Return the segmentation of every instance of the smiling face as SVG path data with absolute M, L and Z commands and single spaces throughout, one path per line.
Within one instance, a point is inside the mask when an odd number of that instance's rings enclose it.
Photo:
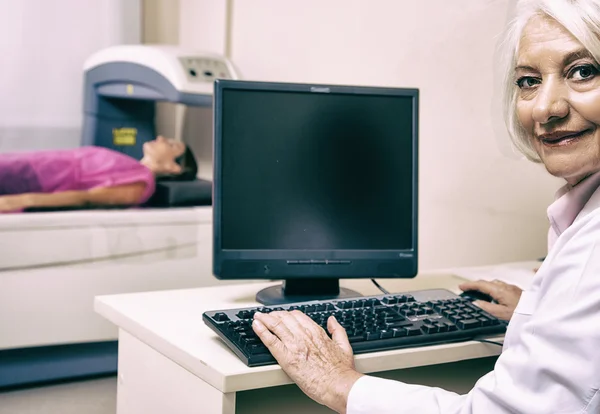
M 517 115 L 521 124 L 526 132 L 541 160 L 552 175 L 566 179 L 569 184 L 574 185 L 588 176 L 600 170 L 600 78 L 598 64 L 587 50 L 563 27 L 554 20 L 547 17 L 536 16 L 530 20 L 524 29 L 517 55 L 516 82 L 519 89 L 517 100 Z

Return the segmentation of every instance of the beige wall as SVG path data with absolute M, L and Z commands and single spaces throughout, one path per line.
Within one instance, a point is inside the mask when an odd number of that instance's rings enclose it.
M 179 22 L 180 0 L 143 0 L 142 5 L 143 20 L 142 31 L 142 39 L 143 43 L 179 44 Z
M 510 12 L 511 0 L 433 0 L 425 1 L 403 0 L 257 0 L 232 2 L 231 25 L 227 25 L 227 9 L 223 0 L 182 0 L 180 41 L 188 45 L 210 45 L 213 51 L 225 53 L 229 41 L 232 59 L 246 79 L 417 87 L 421 90 L 420 119 L 420 269 L 537 258 L 545 254 L 547 225 L 545 210 L 559 184 L 558 180 L 549 177 L 540 165 L 533 165 L 511 154 L 497 104 L 499 98 L 494 76 L 494 46 Z M 193 23 L 203 16 L 213 16 L 209 34 Z M 230 38 L 220 38 L 229 29 Z
M 147 44 L 162 44 L 175 45 L 179 44 L 179 30 L 180 24 L 179 20 L 180 0 L 142 0 L 142 43 Z M 184 110 L 181 106 L 170 103 L 160 102 L 157 104 L 156 121 L 157 135 L 161 135 L 169 137 L 177 137 L 178 125 L 178 113 Z

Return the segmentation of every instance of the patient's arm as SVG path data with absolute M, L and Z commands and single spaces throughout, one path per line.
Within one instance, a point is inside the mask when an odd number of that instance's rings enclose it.
M 119 186 L 77 191 L 67 191 L 47 194 L 43 193 L 33 193 L 4 196 L 0 196 L 0 211 L 17 211 L 29 208 L 58 207 L 99 206 L 124 206 L 135 205 L 141 200 L 146 188 L 146 184 L 142 182 Z

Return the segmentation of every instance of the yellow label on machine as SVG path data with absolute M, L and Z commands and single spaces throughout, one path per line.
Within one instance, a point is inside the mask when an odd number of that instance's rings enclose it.
M 113 128 L 113 144 L 119 146 L 133 146 L 136 144 L 137 132 L 137 128 Z

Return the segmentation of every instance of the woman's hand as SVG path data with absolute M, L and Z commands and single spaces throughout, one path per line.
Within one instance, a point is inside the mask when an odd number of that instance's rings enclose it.
M 30 206 L 28 196 L 27 194 L 17 194 L 15 195 L 0 196 L 0 213 L 18 212 Z
M 354 370 L 354 363 L 353 352 L 344 329 L 332 315 L 328 320 L 327 325 L 331 340 L 324 330 L 311 319 L 303 313 L 297 310 L 290 312 L 274 312 L 267 314 L 256 313 L 254 317 L 253 329 L 275 358 L 286 373 L 300 388 L 304 393 L 317 402 L 324 405 L 337 412 L 345 413 L 348 395 L 352 386 L 362 375 Z
M 514 285 L 509 284 L 496 280 L 492 282 L 478 280 L 480 281 L 468 282 L 459 285 L 459 288 L 464 291 L 476 290 L 489 295 L 497 302 L 496 304 L 484 301 L 475 301 L 474 304 L 497 318 L 508 321 L 510 320 L 522 294 L 522 289 Z

